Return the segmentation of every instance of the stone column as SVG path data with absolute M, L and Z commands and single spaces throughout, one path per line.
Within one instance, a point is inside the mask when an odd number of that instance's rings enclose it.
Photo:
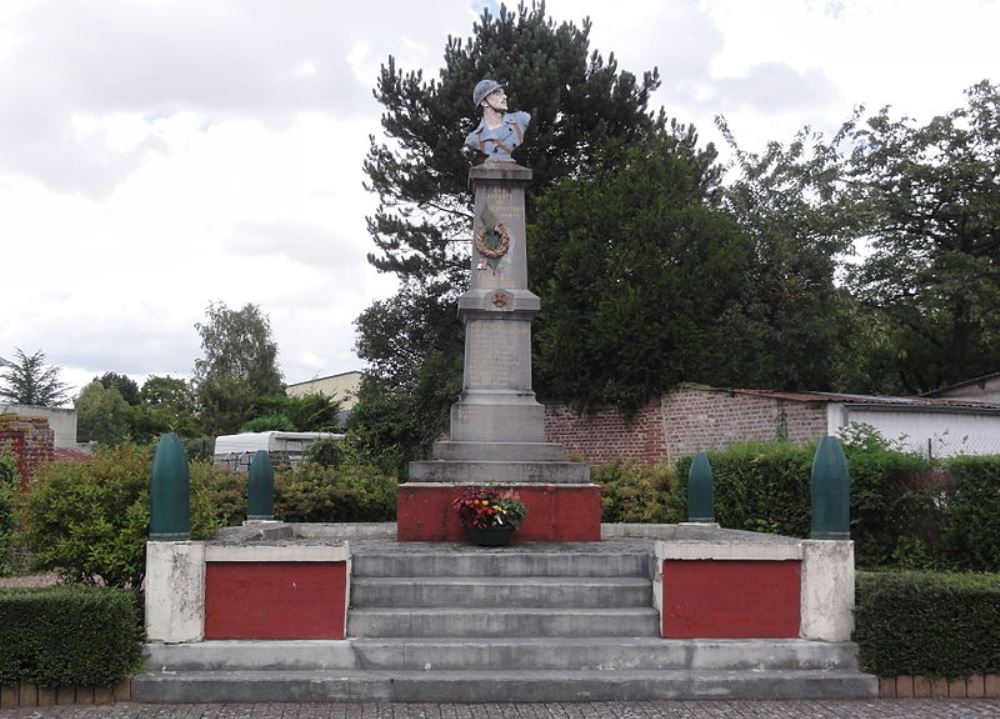
M 475 197 L 474 235 L 470 289 L 459 300 L 458 311 L 465 327 L 464 381 L 462 394 L 451 408 L 449 439 L 435 443 L 431 460 L 410 462 L 408 482 L 399 488 L 397 500 L 398 537 L 402 540 L 459 540 L 464 537 L 451 503 L 467 486 L 488 484 L 515 489 L 528 508 L 528 517 L 518 532 L 524 540 L 593 541 L 600 538 L 600 490 L 590 482 L 588 464 L 566 461 L 563 446 L 545 441 L 544 407 L 536 400 L 531 384 L 531 321 L 540 309 L 539 298 L 528 289 L 526 253 L 525 194 L 533 173 L 511 160 L 488 160 L 470 170 L 469 180 Z
M 432 455 L 437 462 L 506 462 L 507 466 L 491 465 L 485 477 L 480 466 L 474 476 L 456 466 L 444 467 L 433 462 L 411 463 L 410 481 L 522 482 L 588 482 L 589 470 L 585 464 L 561 462 L 565 453 L 561 445 L 544 442 L 544 407 L 536 401 L 531 384 L 531 321 L 541 308 L 539 298 L 528 289 L 525 220 L 525 191 L 531 180 L 532 171 L 509 160 L 488 160 L 470 170 L 469 180 L 475 196 L 473 234 L 494 228 L 491 223 L 502 224 L 501 243 L 507 243 L 506 251 L 497 258 L 482 254 L 473 241 L 470 289 L 459 300 L 458 311 L 465 327 L 464 392 L 451 408 L 449 440 L 436 443 Z M 508 463 L 545 462 L 545 467 L 512 466 Z

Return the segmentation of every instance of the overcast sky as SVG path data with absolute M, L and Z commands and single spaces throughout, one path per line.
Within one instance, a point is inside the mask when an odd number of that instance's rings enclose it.
M 288 0 L 0 0 L 0 357 L 42 349 L 75 389 L 108 369 L 142 380 L 150 374 L 188 375 L 201 351 L 194 326 L 212 300 L 235 309 L 254 301 L 270 318 L 286 383 L 364 367 L 354 354 L 354 319 L 372 300 L 393 294 L 394 281 L 371 270 L 364 256 L 373 248 L 364 225 L 376 202 L 362 187 L 362 163 L 370 133 L 377 133 L 380 108 L 370 94 L 380 65 L 391 52 L 401 68 L 437 74 L 448 34 L 467 37 L 482 7 L 497 7 L 485 0 L 436 0 L 430 2 Z M 697 127 L 704 141 L 719 141 L 712 117 L 724 113 L 744 148 L 759 151 L 768 140 L 787 141 L 802 124 L 832 132 L 859 103 L 873 110 L 885 104 L 923 121 L 963 104 L 963 89 L 982 79 L 1000 80 L 1000 4 L 995 0 L 618 0 L 548 0 L 547 11 L 556 21 L 593 19 L 592 48 L 616 54 L 621 68 L 638 73 L 657 65 L 664 81 L 652 104 Z

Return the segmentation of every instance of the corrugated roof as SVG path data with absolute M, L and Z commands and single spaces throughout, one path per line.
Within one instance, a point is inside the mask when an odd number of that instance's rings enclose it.
M 963 398 L 943 398 L 920 396 L 878 396 L 844 393 L 822 392 L 790 392 L 754 389 L 738 389 L 703 387 L 697 389 L 796 402 L 812 402 L 858 404 L 912 408 L 922 407 L 943 409 L 948 408 L 956 408 L 991 410 L 1000 410 L 1000 403 L 974 400 Z

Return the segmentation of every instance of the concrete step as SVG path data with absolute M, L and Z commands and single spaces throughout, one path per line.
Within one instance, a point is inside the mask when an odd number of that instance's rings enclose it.
M 446 460 L 411 461 L 408 466 L 408 483 L 430 482 L 437 483 L 510 485 L 515 484 L 528 484 L 587 485 L 590 480 L 590 469 L 588 464 L 580 462 L 556 461 L 508 461 Z
M 509 547 L 485 550 L 457 544 L 432 550 L 415 549 L 408 551 L 356 551 L 352 556 L 352 578 L 371 577 L 516 577 L 593 577 L 634 576 L 651 578 L 653 565 L 652 551 L 637 551 L 617 553 L 605 551 L 587 551 L 583 549 L 590 543 L 582 543 L 571 552 L 555 549 L 548 551 L 539 548 Z
M 649 670 L 840 670 L 854 671 L 858 670 L 857 647 L 852 643 L 829 643 L 800 640 L 669 640 L 642 637 L 638 638 L 528 638 L 457 639 L 432 638 L 357 639 L 354 643 L 358 666 L 368 669 L 391 670 L 482 670 L 487 672 L 510 670 L 597 670 L 614 671 L 638 669 Z
M 145 649 L 146 667 L 152 672 L 277 670 L 298 671 L 359 669 L 388 670 L 625 670 L 629 669 L 664 670 L 694 669 L 753 670 L 857 670 L 857 647 L 852 643 L 831 643 L 800 640 L 667 640 L 656 638 L 496 638 L 488 639 L 408 637 L 402 638 L 341 640 L 231 641 L 208 641 L 190 644 L 149 643 Z
M 343 670 L 339 671 L 263 671 L 146 673 L 132 679 L 132 700 L 139 702 L 268 702 L 381 701 L 471 703 L 494 702 L 534 702 L 681 699 L 770 699 L 871 698 L 877 695 L 877 678 L 856 672 L 812 670 L 740 671 L 697 670 L 651 671 L 569 671 L 543 670 L 491 672 L 487 675 L 468 671 L 397 671 Z
M 473 638 L 496 637 L 654 637 L 659 635 L 659 613 L 653 608 L 586 609 L 519 608 L 471 609 L 454 607 L 450 608 L 384 608 L 354 609 L 348 612 L 348 637 L 466 637 Z
M 637 577 L 362 577 L 353 579 L 351 586 L 351 600 L 354 607 L 523 607 L 552 608 L 650 607 L 652 603 L 652 585 L 649 579 Z
M 439 441 L 433 445 L 432 458 L 436 460 L 453 461 L 457 460 L 516 461 L 560 461 L 565 459 L 566 451 L 561 445 L 555 443 L 535 442 L 471 442 Z

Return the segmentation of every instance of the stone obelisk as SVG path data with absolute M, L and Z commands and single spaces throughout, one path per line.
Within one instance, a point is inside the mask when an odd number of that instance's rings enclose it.
M 435 443 L 431 460 L 410 463 L 408 482 L 400 487 L 397 510 L 399 539 L 457 539 L 463 536 L 449 504 L 469 485 L 489 484 L 514 488 L 528 507 L 528 517 L 520 531 L 522 538 L 556 540 L 597 540 L 600 532 L 600 489 L 589 482 L 589 465 L 565 460 L 562 446 L 544 441 L 544 407 L 536 401 L 531 382 L 531 321 L 540 309 L 539 298 L 528 289 L 525 220 L 525 193 L 533 173 L 509 158 L 510 146 L 523 138 L 523 129 L 510 128 L 517 120 L 527 125 L 526 113 L 509 113 L 498 128 L 500 151 L 470 170 L 469 181 L 475 197 L 470 289 L 459 299 L 458 311 L 465 327 L 464 385 L 462 393 L 451 409 L 449 438 Z M 490 140 L 474 134 L 469 137 L 486 153 Z

